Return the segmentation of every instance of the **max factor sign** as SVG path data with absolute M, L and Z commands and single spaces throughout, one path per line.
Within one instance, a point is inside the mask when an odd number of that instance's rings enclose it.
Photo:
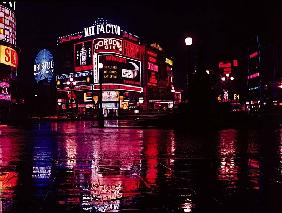
M 111 24 L 98 24 L 90 27 L 84 28 L 84 31 L 85 37 L 93 36 L 103 34 L 121 35 L 121 31 L 120 26 Z

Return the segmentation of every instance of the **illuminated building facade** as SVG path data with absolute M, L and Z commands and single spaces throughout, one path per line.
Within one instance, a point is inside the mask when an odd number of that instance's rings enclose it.
M 17 75 L 18 57 L 16 45 L 16 27 L 15 6 L 15 2 L 1 2 L 0 5 L 0 122 L 6 120 L 10 110 L 11 104 L 16 102 L 13 96 L 14 95 L 12 91 L 12 85 Z
M 149 103 L 156 100 L 168 100 L 173 104 L 173 91 L 172 60 L 164 57 L 163 49 L 158 44 L 153 44 L 148 47 L 144 44 L 141 44 L 139 37 L 125 31 L 120 26 L 110 23 L 103 19 L 97 19 L 92 26 L 84 28 L 83 31 L 58 38 L 57 44 L 56 59 L 57 108 L 59 114 L 72 111 L 81 115 L 97 113 L 100 94 L 102 97 L 102 104 L 103 112 L 105 117 L 117 117 L 121 113 L 133 112 L 137 113 L 149 109 Z M 158 93 L 160 95 L 155 98 L 151 96 Z

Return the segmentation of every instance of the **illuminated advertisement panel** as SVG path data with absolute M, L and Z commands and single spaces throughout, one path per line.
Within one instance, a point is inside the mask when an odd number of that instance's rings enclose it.
M 38 82 L 46 79 L 49 83 L 52 79 L 54 74 L 54 62 L 52 53 L 48 50 L 46 49 L 40 50 L 36 57 L 34 63 L 34 76 L 36 81 Z
M 94 39 L 93 44 L 93 48 L 95 53 L 104 52 L 109 52 L 122 53 L 122 41 L 121 39 L 113 38 L 97 38 L 99 39 Z
M 11 44 L 16 45 L 16 26 L 15 13 L 6 6 L 0 5 L 0 40 L 2 40 Z
M 158 82 L 159 74 L 158 75 L 159 67 L 157 64 L 158 62 L 157 57 L 158 57 L 157 53 L 147 50 L 149 51 L 146 51 L 147 62 L 147 66 L 148 80 L 148 85 L 153 86 L 157 86 Z
M 0 45 L 0 63 L 10 66 L 15 67 L 17 67 L 18 63 L 18 56 L 16 50 L 15 50 L 12 48 L 2 45 Z
M 121 53 L 125 56 L 130 57 L 128 58 L 133 58 L 138 60 L 142 60 L 144 51 L 141 45 L 136 44 L 132 42 L 125 40 L 123 40 L 123 53 Z
M 92 41 L 86 41 L 84 42 L 76 43 L 74 46 L 74 50 L 75 58 L 74 62 L 75 66 L 75 71 L 82 71 L 89 70 L 93 68 L 92 61 Z
M 102 94 L 102 101 L 105 102 L 114 102 L 119 101 L 119 92 L 117 91 L 103 91 Z
M 0 81 L 0 102 L 1 100 L 4 101 L 11 101 L 11 97 L 9 89 L 10 88 L 10 84 L 7 82 Z
M 116 55 L 99 55 L 99 63 L 102 63 L 103 65 L 102 71 L 103 75 L 103 83 L 115 83 L 131 85 L 136 86 L 141 86 L 141 62 L 133 59 L 131 59 Z

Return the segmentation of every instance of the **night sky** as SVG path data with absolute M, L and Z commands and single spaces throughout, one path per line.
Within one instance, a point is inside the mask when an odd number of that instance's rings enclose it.
M 57 37 L 63 35 L 80 31 L 85 27 L 91 26 L 95 19 L 102 17 L 107 19 L 111 22 L 119 25 L 124 29 L 137 35 L 143 40 L 148 43 L 153 42 L 158 42 L 175 60 L 176 87 L 184 87 L 183 68 L 184 70 L 185 49 L 184 40 L 186 35 L 191 35 L 194 40 L 194 44 L 200 46 L 203 53 L 202 60 L 212 68 L 219 60 L 228 58 L 236 57 L 236 54 L 245 47 L 246 42 L 257 33 L 267 33 L 271 37 L 282 38 L 282 28 L 280 11 L 282 11 L 278 1 L 265 1 L 267 2 L 241 0 L 233 1 L 214 1 L 210 0 L 204 1 L 197 0 L 185 1 L 173 0 L 175 1 L 158 1 L 154 0 L 148 1 L 98 1 L 61 1 L 57 3 L 50 2 L 34 2 L 36 1 L 22 2 L 18 1 L 16 6 L 17 26 L 17 45 L 21 50 L 20 69 L 25 79 L 32 79 L 33 60 L 40 49 L 45 48 L 52 50 L 55 48 Z

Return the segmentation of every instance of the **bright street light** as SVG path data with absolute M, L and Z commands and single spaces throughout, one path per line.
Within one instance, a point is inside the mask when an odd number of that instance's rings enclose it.
M 191 37 L 187 37 L 186 36 L 185 41 L 186 46 L 191 46 L 192 44 L 192 38 Z

